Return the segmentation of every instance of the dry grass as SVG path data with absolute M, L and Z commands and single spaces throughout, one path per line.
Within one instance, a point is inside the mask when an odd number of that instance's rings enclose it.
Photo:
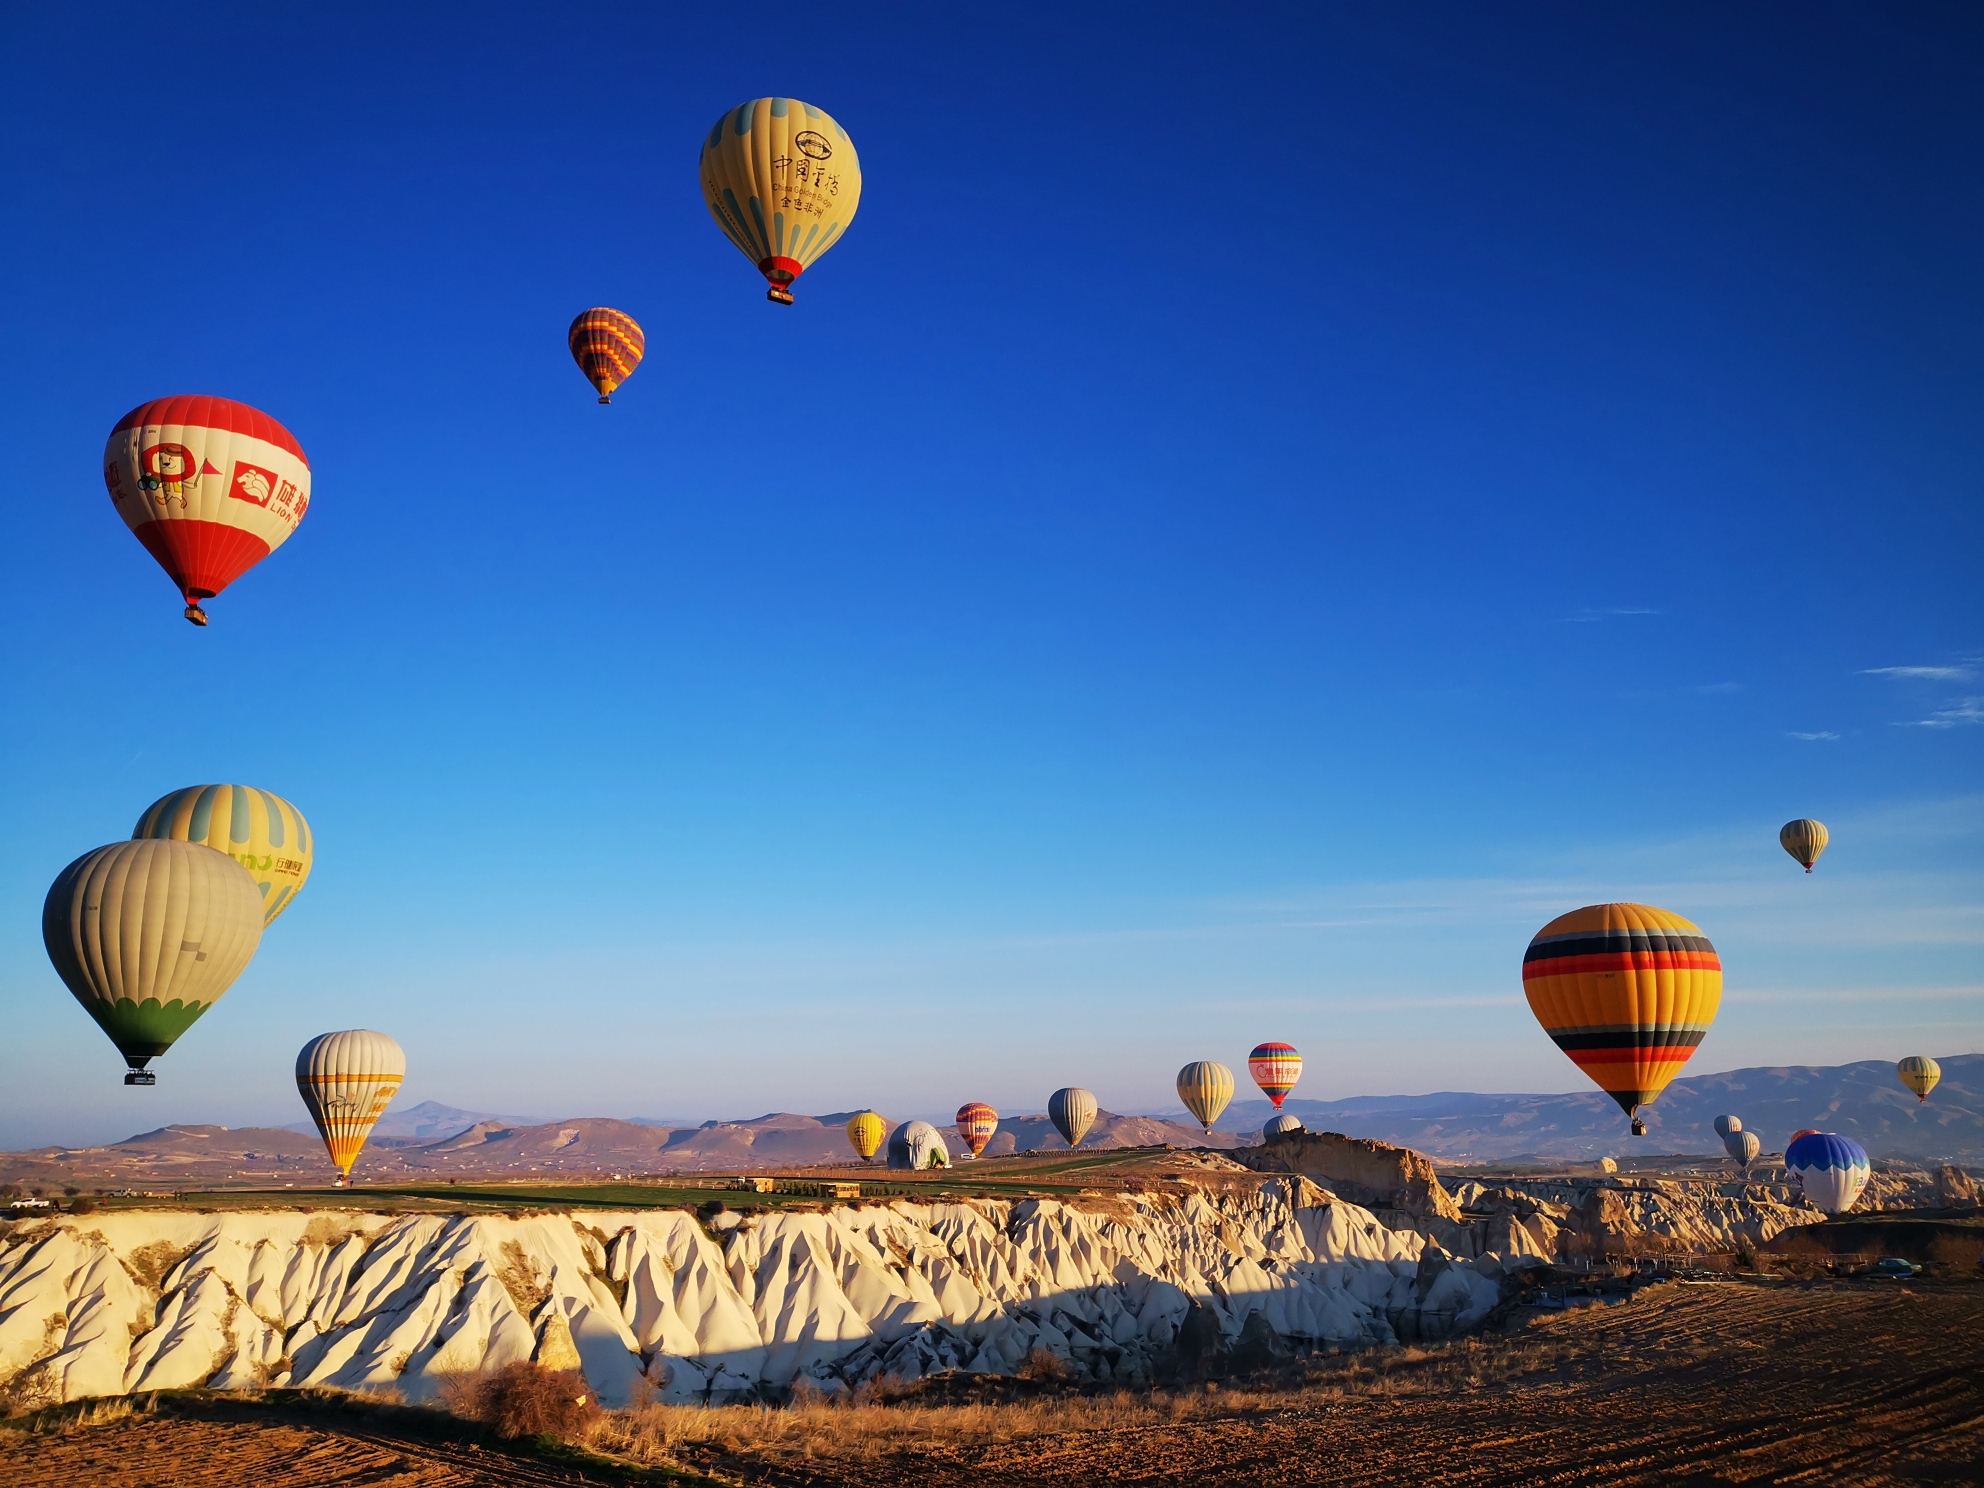
M 1273 1375 L 1228 1383 L 1098 1391 L 1038 1379 L 1030 1389 L 1011 1380 L 987 1378 L 910 1384 L 888 1378 L 867 1382 L 849 1395 L 829 1396 L 801 1387 L 787 1406 L 649 1406 L 602 1415 L 582 1441 L 596 1451 L 648 1466 L 702 1466 L 719 1457 L 786 1466 L 809 1460 L 871 1461 L 900 1452 L 997 1446 L 1021 1440 L 1271 1414 L 1293 1407 L 1353 1397 L 1395 1397 L 1483 1390 L 1555 1370 L 1570 1351 L 1554 1341 L 1466 1339 L 1443 1345 L 1378 1349 L 1352 1355 L 1297 1361 Z
M 442 1402 L 452 1413 L 481 1422 L 503 1439 L 543 1438 L 570 1444 L 590 1435 L 601 1414 L 589 1386 L 578 1371 L 554 1371 L 532 1362 L 517 1361 L 486 1375 L 455 1376 L 443 1383 Z

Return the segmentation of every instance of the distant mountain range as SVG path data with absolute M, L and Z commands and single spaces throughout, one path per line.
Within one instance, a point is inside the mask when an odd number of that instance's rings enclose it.
M 1984 1158 L 1984 1054 L 1941 1057 L 1942 1079 L 1925 1104 L 1901 1086 L 1889 1061 L 1867 1061 L 1832 1067 L 1755 1068 L 1677 1079 L 1642 1114 L 1649 1131 L 1644 1139 L 1629 1136 L 1627 1119 L 1614 1102 L 1596 1090 L 1558 1095 L 1491 1095 L 1456 1093 L 1319 1101 L 1288 1098 L 1282 1106 L 1312 1130 L 1329 1130 L 1410 1147 L 1440 1159 L 1463 1162 L 1583 1159 L 1640 1152 L 1717 1154 L 1723 1149 L 1712 1125 L 1717 1115 L 1733 1114 L 1760 1137 L 1765 1151 L 1782 1151 L 1792 1131 L 1808 1127 L 1850 1135 L 1875 1156 L 1976 1161 Z M 1223 1131 L 1256 1133 L 1274 1111 L 1269 1101 L 1235 1101 L 1216 1125 Z

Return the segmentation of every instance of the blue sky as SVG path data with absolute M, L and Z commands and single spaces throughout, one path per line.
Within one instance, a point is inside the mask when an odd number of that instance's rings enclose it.
M 407 1098 L 548 1115 L 744 1116 L 772 1109 L 943 1112 L 972 1097 L 1019 1111 L 1076 1082 L 1116 1109 L 1165 1109 L 1178 1065 L 1286 1037 L 1310 1058 L 1301 1095 L 1574 1088 L 1580 1081 L 1522 1005 L 1520 952 L 1545 919 L 1595 899 L 1641 898 L 1695 918 L 1723 952 L 1729 992 L 1696 1071 L 1984 1047 L 1984 419 L 1984 19 L 1967 7 L 1354 8 L 851 7 L 777 37 L 745 10 L 355 7 L 12 13 L 0 287 L 15 353 L 0 369 L 15 476 L 0 757 L 13 788 L 0 871 L 0 1145 L 116 1137 L 169 1120 L 294 1121 L 293 1050 L 327 1027 L 379 1026 L 409 1050 Z M 137 1090 L 42 956 L 37 911 L 52 876 L 172 787 L 224 779 L 296 800 L 319 838 L 314 879 L 232 991 Z M 167 392 L 217 392 L 274 413 L 311 455 L 315 500 L 298 536 L 185 626 L 171 587 L 104 499 L 97 459 L 120 414 Z M 770 92 L 825 106 L 858 144 L 866 182 L 859 218 L 783 309 L 702 211 L 693 170 L 700 136 L 726 107 Z M 648 360 L 608 409 L 596 405 L 563 348 L 569 318 L 602 303 L 641 320 Z M 1782 820 L 1826 820 L 1834 846 L 1809 879 L 1775 845 Z

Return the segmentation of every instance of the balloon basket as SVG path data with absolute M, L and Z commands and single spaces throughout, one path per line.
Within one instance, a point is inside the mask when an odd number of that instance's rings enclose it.
M 1646 1127 L 1642 1120 L 1635 1118 L 1631 1124 L 1631 1135 L 1638 1137 L 1642 1137 L 1646 1135 Z
M 767 299 L 772 302 L 790 306 L 795 303 L 794 297 L 790 291 L 774 285 L 767 291 Z
M 140 1070 L 127 1072 L 123 1079 L 123 1083 L 127 1086 L 156 1086 L 157 1078 L 154 1072 Z
M 198 603 L 187 604 L 185 611 L 185 618 L 191 623 L 200 627 L 206 627 L 209 623 L 207 614 Z

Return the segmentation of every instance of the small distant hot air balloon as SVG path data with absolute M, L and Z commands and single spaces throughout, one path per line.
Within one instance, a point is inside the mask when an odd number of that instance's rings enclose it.
M 192 785 L 164 796 L 142 814 L 132 835 L 134 839 L 167 839 L 202 843 L 228 855 L 247 869 L 261 893 L 265 927 L 286 909 L 307 882 L 315 856 L 309 826 L 296 807 L 277 795 L 242 785 Z
M 1266 1144 L 1272 1145 L 1306 1129 L 1300 1119 L 1291 1113 L 1284 1112 L 1271 1117 L 1263 1128 L 1263 1139 Z
M 1794 1131 L 1789 1140 L 1792 1144 L 1804 1137 L 1818 1134 L 1817 1129 L 1806 1128 Z
M 726 113 L 706 135 L 698 166 L 703 199 L 717 225 L 769 281 L 768 300 L 791 305 L 791 283 L 836 242 L 856 213 L 862 188 L 861 168 L 851 141 L 839 124 L 815 106 L 789 98 L 759 98 Z
M 1277 1042 L 1258 1044 L 1250 1053 L 1248 1066 L 1251 1077 L 1267 1096 L 1277 1110 L 1299 1080 L 1302 1070 L 1302 1058 L 1291 1044 Z
M 1850 1211 L 1867 1184 L 1871 1171 L 1867 1153 L 1857 1142 L 1842 1136 L 1814 1131 L 1801 1135 L 1787 1147 L 1783 1163 L 1788 1173 L 1799 1182 L 1808 1200 L 1830 1216 Z
M 999 1120 L 997 1111 L 987 1103 L 974 1101 L 962 1106 L 956 1114 L 956 1129 L 974 1158 L 979 1157 L 996 1132 Z
M 899 1126 L 890 1134 L 887 1152 L 887 1166 L 891 1169 L 916 1171 L 949 1166 L 949 1155 L 940 1133 L 928 1121 L 912 1120 Z
M 118 513 L 182 592 L 187 620 L 204 627 L 208 618 L 198 601 L 214 596 L 289 538 L 308 510 L 311 493 L 310 468 L 298 441 L 279 422 L 252 407 L 223 398 L 187 395 L 158 399 L 132 410 L 114 427 L 106 447 L 103 477 Z
M 1780 830 L 1779 838 L 1783 848 L 1810 873 L 1815 863 L 1826 848 L 1829 838 L 1826 827 L 1817 820 L 1802 818 L 1787 822 Z
M 887 1134 L 886 1124 L 878 1114 L 872 1111 L 863 1111 L 853 1116 L 847 1124 L 846 1131 L 850 1144 L 864 1162 L 871 1160 Z
M 568 330 L 568 345 L 579 368 L 598 393 L 600 404 L 610 404 L 612 393 L 633 374 L 644 354 L 644 335 L 639 325 L 628 314 L 605 307 L 596 307 L 579 313 Z
M 1054 1092 L 1048 1100 L 1048 1115 L 1053 1125 L 1072 1148 L 1078 1148 L 1080 1142 L 1092 1125 L 1098 1113 L 1098 1105 L 1092 1094 L 1081 1087 L 1065 1087 Z
M 324 1033 L 309 1041 L 297 1055 L 295 1073 L 299 1093 L 322 1137 L 332 1161 L 339 1171 L 338 1187 L 348 1183 L 350 1171 L 366 1141 L 403 1082 L 406 1065 L 402 1047 L 386 1034 L 363 1029 Z
M 1910 1056 L 1900 1061 L 1896 1067 L 1897 1076 L 1903 1085 L 1918 1096 L 1918 1100 L 1925 1102 L 1928 1095 L 1940 1080 L 1941 1072 L 1938 1062 L 1926 1056 Z
M 1183 1067 L 1176 1078 L 1176 1088 L 1180 1098 L 1209 1136 L 1214 1122 L 1229 1102 L 1235 1088 L 1234 1076 L 1227 1067 L 1212 1061 L 1195 1061 Z
M 126 1085 L 154 1085 L 157 1077 L 145 1068 L 222 996 L 252 959 L 263 930 L 263 899 L 249 872 L 233 859 L 204 845 L 170 840 L 131 840 L 104 846 L 70 863 L 56 879 L 45 898 L 42 926 L 45 947 L 57 974 L 126 1058 Z
M 1587 906 L 1551 921 L 1534 937 L 1523 959 L 1524 990 L 1533 1014 L 1556 1044 L 1631 1117 L 1633 1135 L 1646 1134 L 1637 1107 L 1651 1103 L 1685 1064 L 1705 1036 L 1718 1010 L 1722 980 L 1719 957 L 1696 925 L 1665 910 L 1630 902 Z
M 1724 1146 L 1729 1156 L 1739 1162 L 1746 1171 L 1761 1151 L 1761 1143 L 1756 1133 L 1740 1130 L 1729 1132 L 1724 1139 Z
M 1714 1120 L 1713 1125 L 1718 1137 L 1726 1140 L 1732 1133 L 1737 1133 L 1743 1130 L 1741 1119 L 1733 1115 L 1719 1115 Z

